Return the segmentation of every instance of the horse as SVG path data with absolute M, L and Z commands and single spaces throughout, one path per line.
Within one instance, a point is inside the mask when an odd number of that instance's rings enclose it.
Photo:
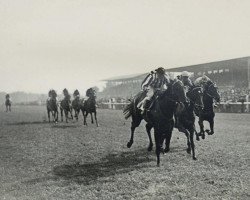
M 72 110 L 72 105 L 70 99 L 65 99 L 64 97 L 64 99 L 60 101 L 59 105 L 61 117 L 61 121 L 63 122 L 63 112 L 65 115 L 66 123 L 68 123 L 68 119 L 70 119 L 68 115 L 70 114 L 71 118 L 72 119 L 73 119 Z
M 6 112 L 9 112 L 7 111 L 11 112 L 11 106 L 12 102 L 11 102 L 9 94 L 7 94 L 6 97 L 5 104 L 6 108 Z
M 193 160 L 196 160 L 195 153 L 195 147 L 193 137 L 195 133 L 196 135 L 196 139 L 199 140 L 198 135 L 195 128 L 195 116 L 194 112 L 195 106 L 202 107 L 203 107 L 202 95 L 202 91 L 203 93 L 202 87 L 193 86 L 186 94 L 190 102 L 187 105 L 186 103 L 184 108 L 181 112 L 177 114 L 178 120 L 178 124 L 176 128 L 181 132 L 185 133 L 185 134 L 187 138 L 187 144 L 188 148 L 187 149 L 187 153 L 192 153 Z
M 56 124 L 58 121 L 58 108 L 57 95 L 55 91 L 56 90 L 50 90 L 49 93 L 49 97 L 46 102 L 47 112 L 49 121 L 50 123 L 50 113 L 52 113 L 53 119 L 53 120 Z
M 86 96 L 89 98 L 86 100 L 85 100 L 82 108 L 82 112 L 84 116 L 84 125 L 87 125 L 86 119 L 89 113 L 90 113 L 91 117 L 91 121 L 92 125 L 94 123 L 93 118 L 92 112 L 93 114 L 94 112 L 94 116 L 97 128 L 99 125 L 97 120 L 96 103 L 96 96 L 95 92 L 96 93 L 94 89 L 93 88 L 89 88 L 86 92 Z
M 196 108 L 195 111 L 196 115 L 199 117 L 199 121 L 198 121 L 200 128 L 200 130 L 199 135 L 203 138 L 201 139 L 205 139 L 205 132 L 207 132 L 209 136 L 214 134 L 214 119 L 215 115 L 214 110 L 214 99 L 216 102 L 220 102 L 220 96 L 218 92 L 218 90 L 215 84 L 211 81 L 208 81 L 204 84 L 203 88 L 204 92 L 203 94 L 203 98 L 204 108 L 202 109 Z M 204 126 L 203 121 L 208 121 L 210 125 L 210 130 L 208 129 L 207 128 L 204 132 Z
M 75 113 L 75 117 L 78 122 L 78 117 L 81 110 L 85 110 L 83 108 L 84 104 L 84 100 L 82 98 L 81 100 L 79 96 L 77 96 L 77 98 L 76 96 L 72 102 L 72 109 L 73 109 Z M 84 113 L 83 111 L 83 115 L 84 117 Z
M 168 86 L 167 90 L 155 96 L 155 100 L 153 102 L 150 107 L 150 111 L 148 111 L 142 115 L 140 109 L 136 107 L 140 101 L 146 96 L 146 92 L 139 92 L 129 104 L 125 107 L 123 112 L 125 116 L 125 120 L 132 116 L 131 129 L 131 136 L 129 141 L 127 144 L 128 149 L 132 146 L 134 138 L 134 131 L 140 124 L 143 119 L 147 122 L 146 126 L 147 134 L 148 132 L 149 142 L 148 151 L 152 150 L 153 144 L 150 131 L 154 127 L 154 132 L 156 148 L 157 166 L 161 165 L 160 164 L 160 153 L 163 152 L 163 143 L 165 139 L 166 143 L 166 149 L 169 149 L 169 146 L 171 138 L 174 125 L 174 120 L 173 118 L 176 107 L 178 103 L 182 103 L 186 101 L 186 98 L 184 88 L 182 82 L 177 80 L 171 82 Z

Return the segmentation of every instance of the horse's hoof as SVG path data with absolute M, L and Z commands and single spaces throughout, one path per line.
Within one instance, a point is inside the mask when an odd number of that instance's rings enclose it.
M 191 154 L 191 149 L 187 148 L 189 149 L 186 150 L 188 154 Z
M 130 148 L 132 146 L 132 142 L 128 142 L 127 144 L 127 148 Z
M 193 160 L 197 160 L 197 158 L 195 157 L 193 157 Z
M 157 163 L 157 167 L 160 167 L 160 165 L 161 164 Z
M 197 139 L 195 140 L 200 141 L 200 138 L 198 137 L 195 138 Z
M 153 146 L 149 146 L 147 150 L 150 152 L 151 151 L 152 151 Z
M 170 150 L 170 148 L 165 148 L 164 151 L 164 153 L 168 153 Z

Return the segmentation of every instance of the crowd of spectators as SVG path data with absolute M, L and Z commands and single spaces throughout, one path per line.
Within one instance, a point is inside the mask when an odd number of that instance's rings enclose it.
M 250 93 L 249 89 L 246 87 L 239 88 L 237 87 L 233 87 L 231 88 L 219 88 L 219 92 L 221 97 L 221 102 L 240 102 L 244 100 L 244 101 L 248 101 L 248 97 Z

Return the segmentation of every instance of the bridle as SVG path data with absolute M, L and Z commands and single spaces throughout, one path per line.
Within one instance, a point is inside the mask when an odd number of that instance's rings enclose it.
M 207 85 L 207 89 L 203 91 L 207 93 L 206 94 L 210 97 L 214 99 L 215 97 L 209 93 L 209 88 L 212 86 L 214 86 L 214 83 L 210 82 L 212 83 L 208 86 Z
M 200 87 L 194 87 L 189 91 L 188 92 L 188 93 L 193 94 L 194 90 L 198 90 L 198 88 L 201 92 L 202 91 L 202 87 L 198 86 Z M 190 102 L 192 102 L 195 106 L 200 107 L 202 106 L 198 104 L 197 105 L 196 101 L 191 98 L 189 98 Z M 200 93 L 200 92 L 199 91 L 199 93 Z M 193 96 L 193 95 L 192 94 L 192 96 Z

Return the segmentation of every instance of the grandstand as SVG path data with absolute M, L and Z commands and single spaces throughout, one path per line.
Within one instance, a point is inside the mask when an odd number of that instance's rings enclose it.
M 240 96 L 246 95 L 249 93 L 250 83 L 250 57 L 243 57 L 234 59 L 219 61 L 202 64 L 193 65 L 167 69 L 169 73 L 178 74 L 183 71 L 187 71 L 191 73 L 193 80 L 198 77 L 204 74 L 213 80 L 218 86 L 220 90 L 223 97 L 222 100 L 227 101 L 229 100 L 236 101 L 238 100 Z M 107 82 L 106 87 L 101 94 L 100 94 L 102 98 L 129 98 L 137 93 L 140 89 L 140 85 L 142 81 L 145 77 L 147 73 L 137 74 L 126 76 L 117 77 L 103 80 Z

